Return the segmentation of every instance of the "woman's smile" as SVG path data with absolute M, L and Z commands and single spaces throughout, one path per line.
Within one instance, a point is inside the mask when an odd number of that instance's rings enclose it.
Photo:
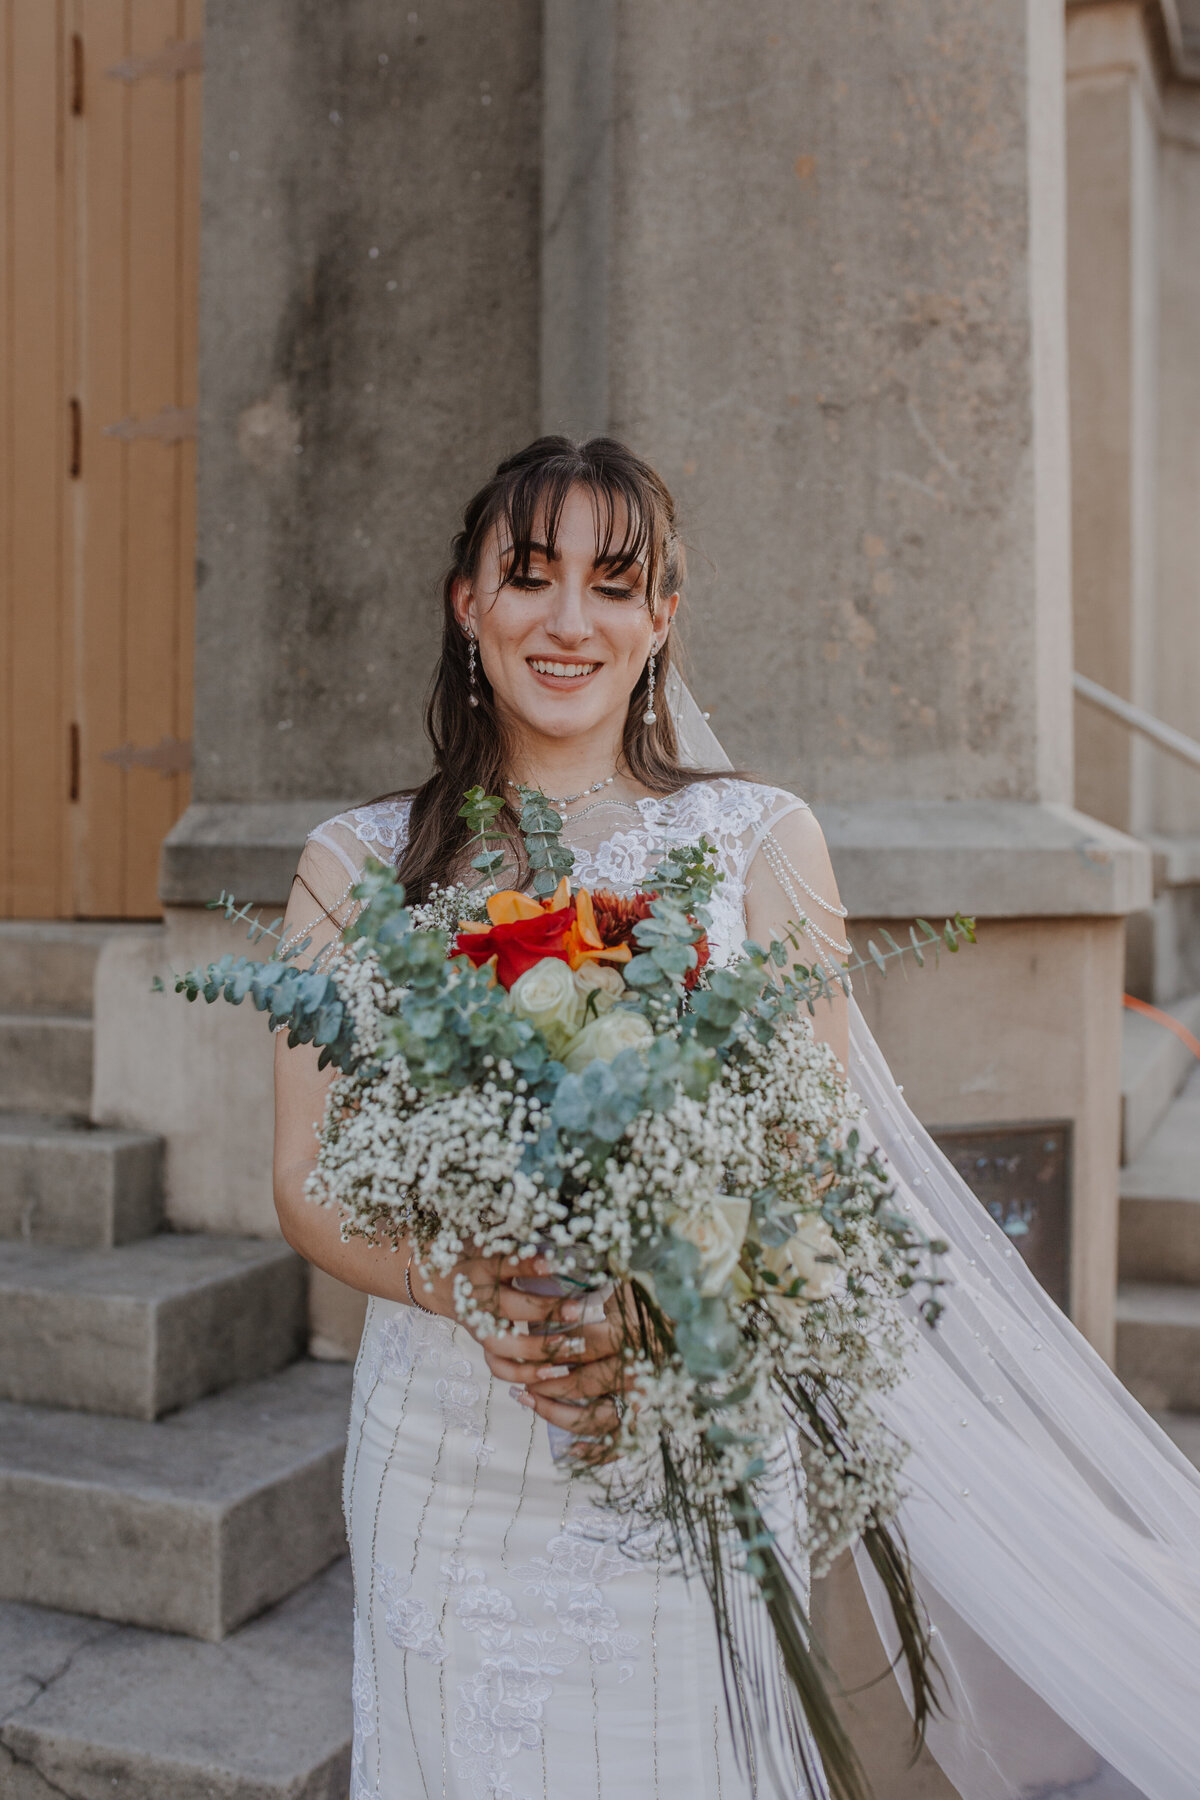
M 552 686 L 568 685 L 577 686 L 597 672 L 602 665 L 599 661 L 572 661 L 535 657 L 526 657 L 527 665 L 542 681 Z

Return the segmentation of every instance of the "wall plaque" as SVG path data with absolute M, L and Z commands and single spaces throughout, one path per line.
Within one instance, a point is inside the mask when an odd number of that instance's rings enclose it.
M 1067 1309 L 1069 1299 L 1071 1170 L 1071 1124 L 1067 1120 L 1016 1125 L 985 1124 L 932 1130 L 931 1135 L 1058 1306 Z

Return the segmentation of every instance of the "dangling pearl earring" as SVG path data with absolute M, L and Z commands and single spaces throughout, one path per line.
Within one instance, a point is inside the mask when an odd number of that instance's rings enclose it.
M 469 703 L 471 707 L 477 707 L 479 703 L 478 690 L 476 675 L 476 639 L 474 633 L 468 629 L 468 653 Z
M 656 677 L 656 651 L 652 649 L 649 656 L 647 668 L 648 680 L 648 686 L 646 710 L 643 715 L 643 722 L 648 725 L 656 723 L 656 714 L 654 708 L 654 704 Z

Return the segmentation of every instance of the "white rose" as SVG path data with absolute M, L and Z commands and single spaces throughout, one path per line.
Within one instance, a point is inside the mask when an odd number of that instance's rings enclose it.
M 626 986 L 618 968 L 588 959 L 574 973 L 575 983 L 585 1002 L 585 1013 L 590 1000 L 590 1016 L 598 1016 L 613 1007 L 626 991 Z
M 612 1061 L 623 1049 L 643 1049 L 653 1038 L 653 1030 L 642 1014 L 626 1007 L 610 1011 L 588 1023 L 569 1046 L 563 1058 L 566 1068 L 576 1075 L 595 1060 Z
M 701 1254 L 701 1278 L 700 1294 L 713 1297 L 723 1291 L 737 1267 L 750 1216 L 750 1201 L 720 1194 L 711 1205 L 702 1212 L 693 1214 L 675 1213 L 667 1221 L 673 1234 L 694 1244 Z
M 546 957 L 541 959 L 515 981 L 508 993 L 508 1002 L 514 1012 L 527 1019 L 540 1031 L 553 1055 L 559 1056 L 578 1032 L 583 1021 L 584 1001 L 568 963 L 562 959 Z
M 771 1296 L 780 1305 L 803 1304 L 826 1297 L 834 1291 L 841 1279 L 842 1254 L 832 1230 L 820 1215 L 816 1213 L 803 1219 L 796 1233 L 784 1245 L 766 1248 L 762 1252 L 762 1265 L 779 1277 L 780 1286 L 787 1288 L 798 1280 L 803 1283 L 802 1290 L 789 1301 L 772 1290 Z

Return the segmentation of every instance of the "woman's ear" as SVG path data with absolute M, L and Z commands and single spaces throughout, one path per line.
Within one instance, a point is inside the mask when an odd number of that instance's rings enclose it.
M 459 576 L 454 579 L 452 590 L 452 605 L 455 616 L 461 628 L 469 635 L 475 635 L 474 616 L 474 597 L 470 582 L 464 577 Z
M 653 646 L 656 651 L 660 650 L 665 642 L 672 621 L 680 600 L 680 593 L 676 591 L 659 602 L 654 615 L 654 629 Z

